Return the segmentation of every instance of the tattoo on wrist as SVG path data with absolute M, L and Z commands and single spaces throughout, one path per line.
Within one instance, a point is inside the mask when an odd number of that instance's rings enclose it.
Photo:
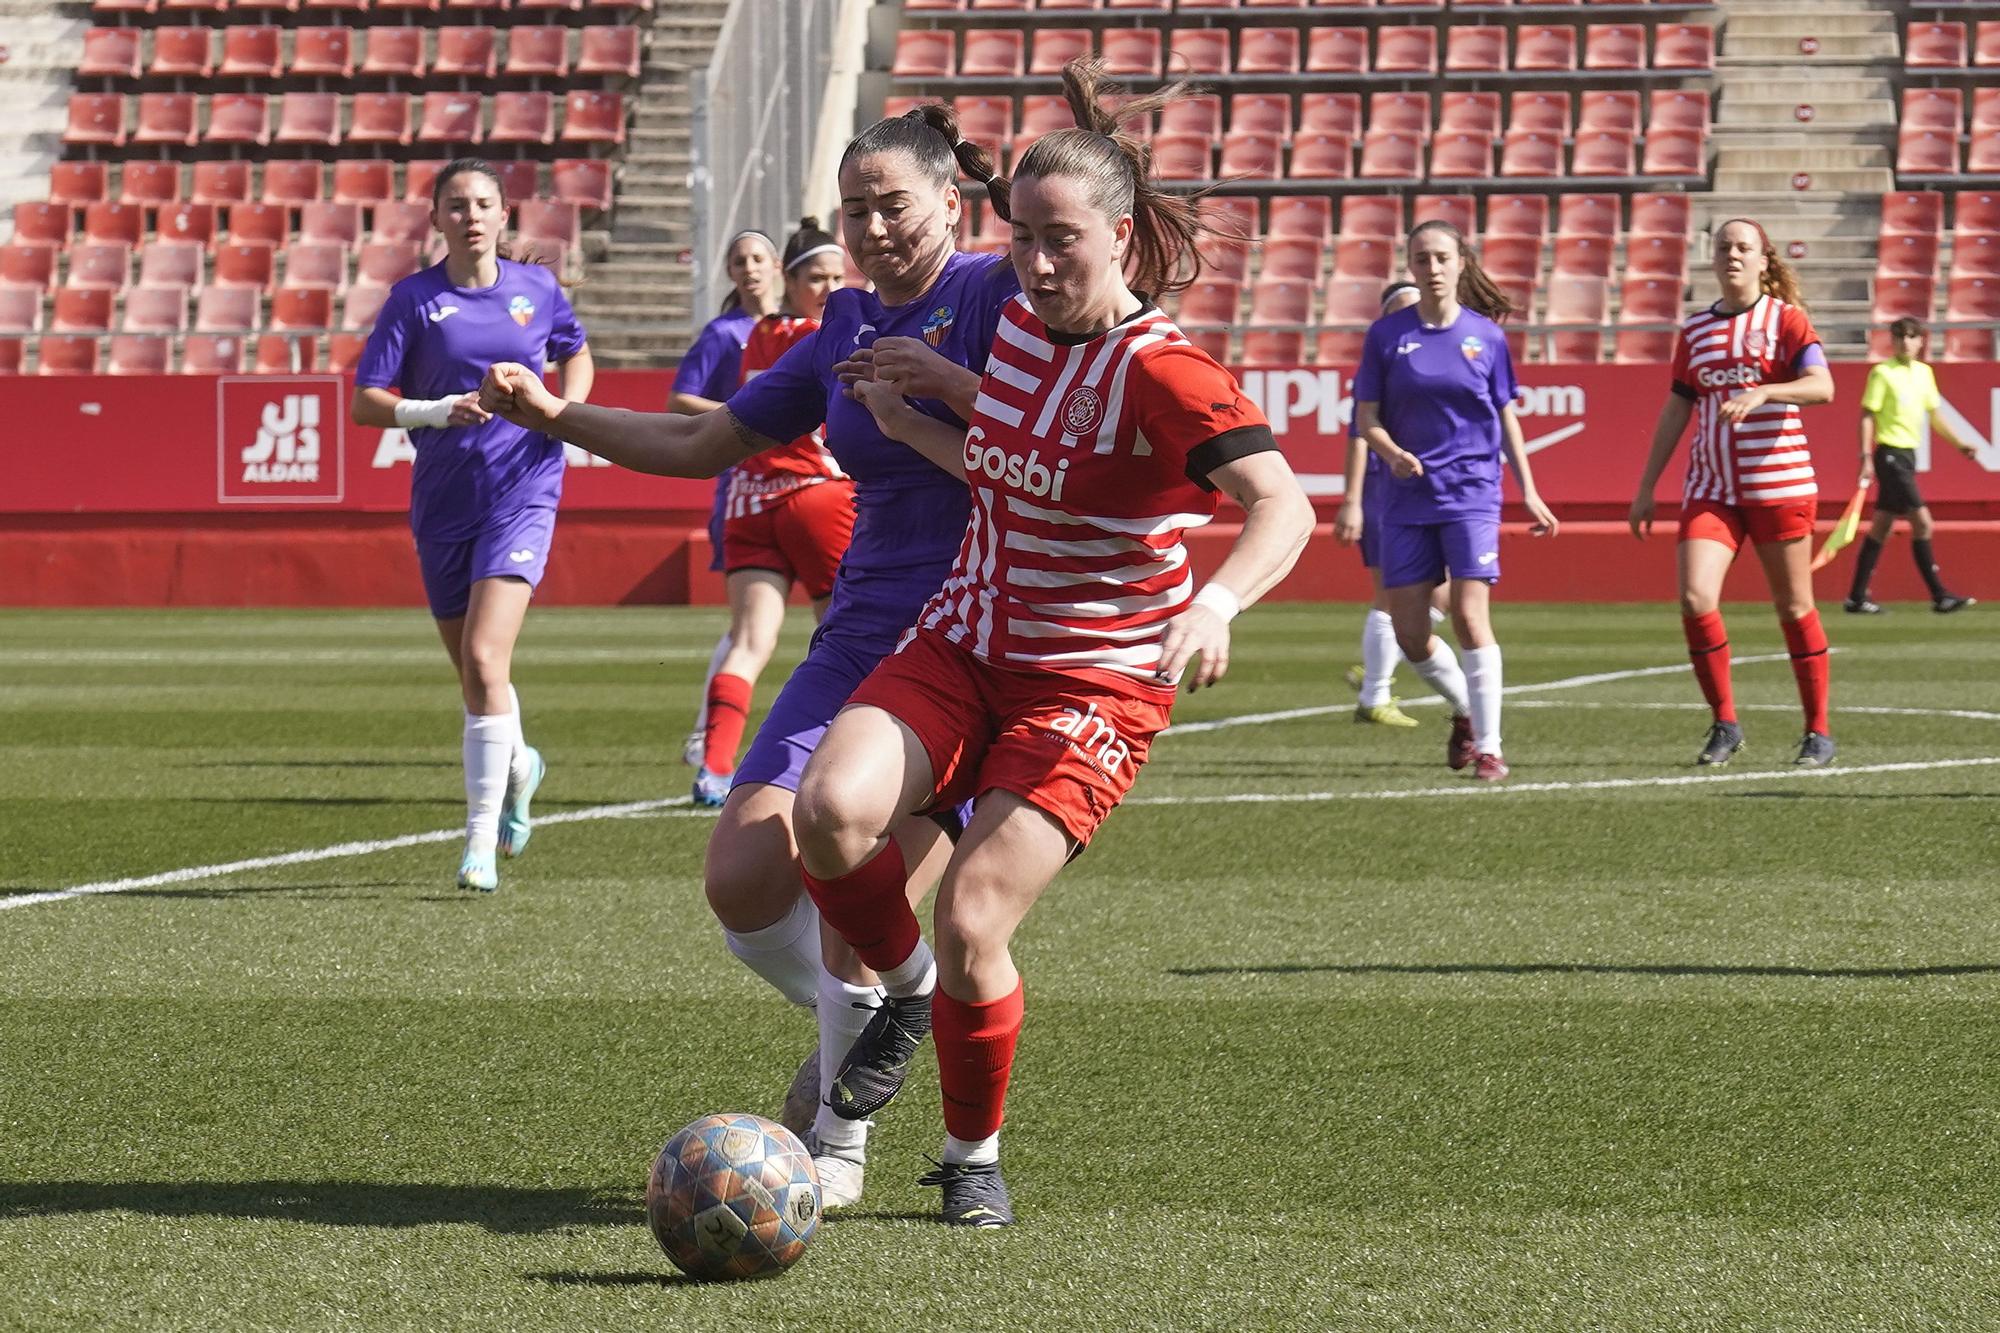
M 747 449 L 756 449 L 759 436 L 753 431 L 730 409 L 725 404 L 724 409 L 736 440 Z

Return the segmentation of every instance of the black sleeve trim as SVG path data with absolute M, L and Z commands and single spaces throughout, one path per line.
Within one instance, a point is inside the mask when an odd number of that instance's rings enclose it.
M 1698 401 L 1698 392 L 1682 382 L 1674 381 L 1670 386 L 1671 392 L 1691 402 Z
M 1211 491 L 1217 489 L 1209 479 L 1210 474 L 1225 464 L 1262 452 L 1279 449 L 1269 425 L 1258 424 L 1234 428 L 1210 439 L 1189 452 L 1185 468 L 1187 476 L 1203 489 Z

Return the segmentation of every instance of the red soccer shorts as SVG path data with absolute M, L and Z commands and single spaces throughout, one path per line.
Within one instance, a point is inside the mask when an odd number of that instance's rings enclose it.
M 723 532 L 723 566 L 728 573 L 752 569 L 771 570 L 803 586 L 814 601 L 830 596 L 840 562 L 850 540 L 855 517 L 853 484 L 845 479 L 824 481 L 801 488 L 758 512 L 726 519 Z
M 950 808 L 995 788 L 1013 793 L 1057 819 L 1081 847 L 1132 787 L 1155 735 L 1167 725 L 1172 703 L 1139 697 L 1075 676 L 1034 668 L 1012 669 L 990 665 L 936 633 L 918 632 L 859 685 L 848 704 L 880 707 L 916 733 L 930 760 L 934 777 L 932 808 Z
M 1766 504 L 1731 505 L 1709 500 L 1695 500 L 1684 503 L 1679 526 L 1679 541 L 1702 539 L 1719 543 L 1734 551 L 1739 550 L 1746 537 L 1755 544 L 1781 543 L 1812 535 L 1816 515 L 1817 497 L 1809 496 L 1798 499 Z

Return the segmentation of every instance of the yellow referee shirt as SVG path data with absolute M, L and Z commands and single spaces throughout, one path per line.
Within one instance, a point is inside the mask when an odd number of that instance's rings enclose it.
M 1880 446 L 1912 450 L 1918 447 L 1925 421 L 1942 403 L 1931 366 L 1918 360 L 1882 362 L 1871 369 L 1862 397 L 1862 407 L 1874 416 L 1876 443 Z

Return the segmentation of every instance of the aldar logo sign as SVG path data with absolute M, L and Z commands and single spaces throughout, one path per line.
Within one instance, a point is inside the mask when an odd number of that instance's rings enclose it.
M 1351 385 L 1339 369 L 1244 370 L 1240 377 L 1245 394 L 1261 406 L 1308 496 L 1337 496 L 1345 493 L 1345 448 L 1353 411 Z M 1582 433 L 1588 398 L 1580 385 L 1535 385 L 1522 385 L 1515 405 L 1522 422 L 1527 453 L 1533 454 Z
M 344 443 L 345 411 L 339 377 L 259 377 L 222 377 L 218 382 L 217 499 L 224 504 L 339 504 L 344 498 Z

